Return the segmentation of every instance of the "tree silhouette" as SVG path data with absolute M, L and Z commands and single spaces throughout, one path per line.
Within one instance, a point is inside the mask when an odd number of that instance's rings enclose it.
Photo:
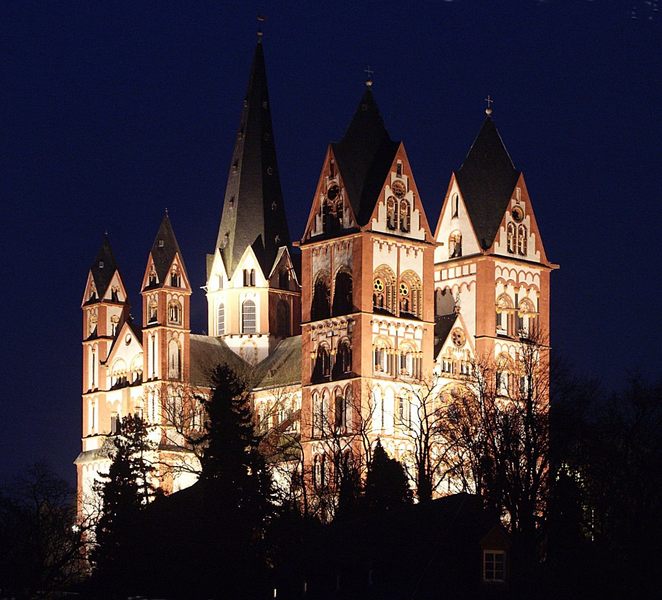
M 146 456 L 153 448 L 147 437 L 147 426 L 139 416 L 128 415 L 121 420 L 118 433 L 113 439 L 112 461 L 107 475 L 101 477 L 97 487 L 102 503 L 102 512 L 96 527 L 96 545 L 91 554 L 91 560 L 95 568 L 95 579 L 103 586 L 109 585 L 116 590 L 130 585 L 131 580 L 130 573 L 139 562 L 136 556 L 136 533 L 140 525 L 140 513 L 153 496 L 154 492 L 150 479 L 153 468 L 149 463 Z
M 372 510 L 391 510 L 395 508 L 412 502 L 412 495 L 404 468 L 397 460 L 390 458 L 378 439 L 374 449 L 365 484 L 365 498 L 368 508 Z

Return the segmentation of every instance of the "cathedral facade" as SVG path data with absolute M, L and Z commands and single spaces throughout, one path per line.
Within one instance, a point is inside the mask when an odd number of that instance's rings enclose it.
M 195 482 L 195 458 L 187 450 L 174 415 L 184 415 L 187 430 L 201 427 L 201 415 L 186 400 L 210 389 L 213 366 L 223 362 L 250 375 L 257 429 L 295 438 L 298 458 L 293 463 L 315 487 L 327 486 L 340 457 L 359 460 L 378 438 L 390 454 L 406 463 L 415 429 L 419 426 L 423 387 L 442 397 L 471 377 L 477 361 L 487 358 L 497 365 L 497 385 L 504 396 L 528 384 L 514 366 L 522 344 L 535 333 L 549 334 L 550 271 L 556 267 L 547 259 L 523 175 L 514 166 L 489 111 L 461 167 L 453 173 L 433 227 L 427 217 L 403 143 L 390 138 L 368 82 L 343 139 L 328 146 L 303 235 L 292 243 L 281 190 L 268 95 L 262 38 L 258 39 L 228 176 L 217 239 L 207 257 L 208 336 L 190 332 L 191 283 L 168 214 L 163 217 L 152 246 L 141 285 L 142 311 L 139 324 L 130 318 L 127 289 L 106 237 L 89 271 L 83 297 L 82 449 L 76 461 L 80 499 L 94 497 L 94 481 L 109 467 L 109 443 L 123 415 L 139 413 L 150 426 L 158 483 L 169 493 Z

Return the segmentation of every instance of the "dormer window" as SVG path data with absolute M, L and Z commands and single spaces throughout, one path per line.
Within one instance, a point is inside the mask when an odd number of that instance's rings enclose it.
M 159 239 L 158 242 L 158 246 L 159 248 L 163 248 L 165 245 L 165 241 L 163 239 Z
M 104 261 L 99 261 L 98 266 L 99 269 L 103 269 L 104 267 Z
M 398 177 L 401 177 L 402 175 L 402 163 L 399 161 L 398 160 L 396 167 L 396 173 Z

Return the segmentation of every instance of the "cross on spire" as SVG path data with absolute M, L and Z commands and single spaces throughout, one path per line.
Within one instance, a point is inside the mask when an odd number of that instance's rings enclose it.
M 367 74 L 367 78 L 365 83 L 367 87 L 371 87 L 373 83 L 373 78 L 374 72 L 369 65 L 363 71 Z
M 258 41 L 260 41 L 263 35 L 262 26 L 262 22 L 263 24 L 266 20 L 266 16 L 262 15 L 257 15 L 256 19 L 258 23 L 257 27 L 257 31 Z
M 488 95 L 485 99 L 487 106 L 485 110 L 486 115 L 491 116 L 491 115 L 493 111 L 492 106 L 494 102 L 494 101 L 491 96 L 492 95 Z

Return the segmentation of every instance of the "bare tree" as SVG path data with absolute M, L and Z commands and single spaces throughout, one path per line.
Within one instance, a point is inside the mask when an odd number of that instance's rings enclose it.
M 490 357 L 484 357 L 475 361 L 464 392 L 455 394 L 445 405 L 444 434 L 455 455 L 453 470 L 467 488 L 484 498 L 487 504 L 504 514 L 513 531 L 531 539 L 545 510 L 548 484 L 549 460 L 549 435 L 548 418 L 549 396 L 549 349 L 541 335 L 537 334 L 522 339 L 515 347 L 515 358 L 506 364 Z

